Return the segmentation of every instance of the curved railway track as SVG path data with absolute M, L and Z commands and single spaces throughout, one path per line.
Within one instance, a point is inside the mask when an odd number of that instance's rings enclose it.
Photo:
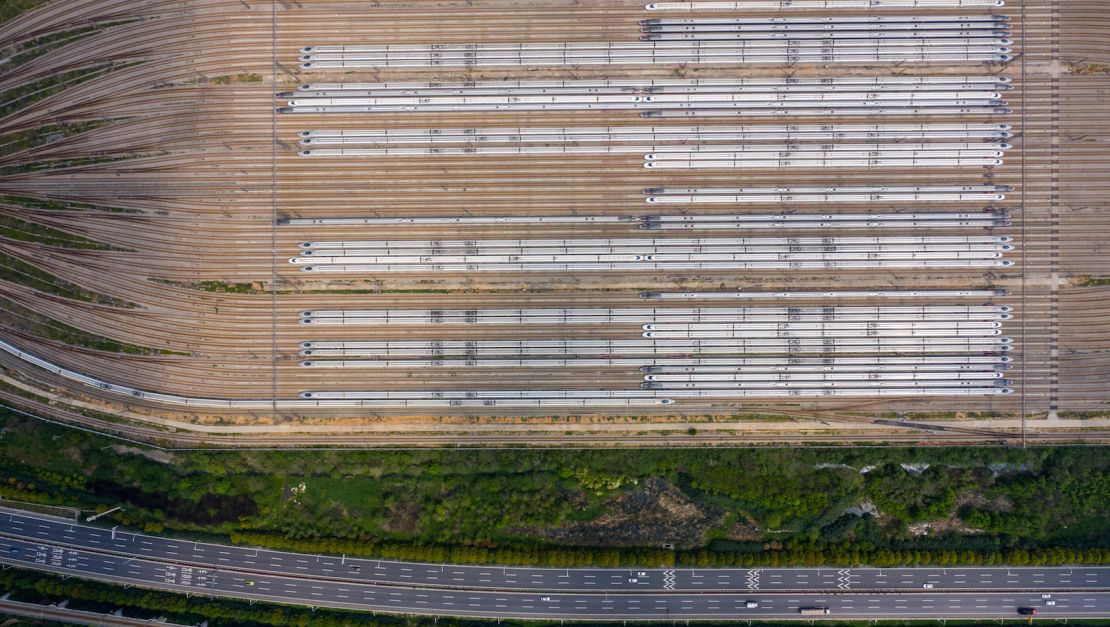
M 373 162 L 342 158 L 315 165 L 296 156 L 298 133 L 325 121 L 277 118 L 277 162 L 269 156 L 273 100 L 270 84 L 185 85 L 198 77 L 259 73 L 267 81 L 271 66 L 269 19 L 241 20 L 226 1 L 198 0 L 190 3 L 76 2 L 72 14 L 89 23 L 143 17 L 47 53 L 4 79 L 12 83 L 78 67 L 95 51 L 99 60 L 145 60 L 47 98 L 0 122 L 0 130 L 25 130 L 50 121 L 91 119 L 107 115 L 129 118 L 73 138 L 2 158 L 0 166 L 26 159 L 64 159 L 95 153 L 152 152 L 129 160 L 0 177 L 0 189 L 42 197 L 116 203 L 143 210 L 142 215 L 35 211 L 34 219 L 135 252 L 81 252 L 0 242 L 0 249 L 78 285 L 136 303 L 136 309 L 115 309 L 60 299 L 16 285 L 0 284 L 1 295 L 73 326 L 129 343 L 191 353 L 187 356 L 126 356 L 68 348 L 16 334 L 31 348 L 60 363 L 151 389 L 246 396 L 277 390 L 288 395 L 329 382 L 341 389 L 374 380 L 405 389 L 414 374 L 308 373 L 298 367 L 297 344 L 305 339 L 365 339 L 379 336 L 352 330 L 307 331 L 297 325 L 296 312 L 324 302 L 366 307 L 369 295 L 296 293 L 329 288 L 381 289 L 373 305 L 489 307 L 527 289 L 529 303 L 563 303 L 572 292 L 579 303 L 633 302 L 642 286 L 827 286 L 830 278 L 731 271 L 624 278 L 615 284 L 601 275 L 559 276 L 500 275 L 481 279 L 458 274 L 354 280 L 345 284 L 303 276 L 287 264 L 278 264 L 276 309 L 269 300 L 272 243 L 282 263 L 304 239 L 331 239 L 343 229 L 280 228 L 272 235 L 270 173 L 276 162 L 279 216 L 410 215 L 456 204 L 472 215 L 645 214 L 641 188 L 657 186 L 660 174 L 643 171 L 641 159 L 484 156 L 481 162 Z M 1011 207 L 1023 223 L 994 232 L 1015 236 L 1025 262 L 989 275 L 969 271 L 851 273 L 832 281 L 875 281 L 912 287 L 1003 285 L 1014 291 L 1016 321 L 1005 330 L 1016 337 L 1019 325 L 1029 330 L 1014 348 L 1025 358 L 1025 380 L 1048 381 L 1055 369 L 1051 345 L 1061 323 L 1074 324 L 1073 340 L 1057 344 L 1057 351 L 1079 344 L 1089 349 L 1070 366 L 1067 387 L 1095 405 L 1101 392 L 1097 348 L 1106 323 L 1096 301 L 1070 300 L 1076 316 L 1055 315 L 1046 278 L 1061 273 L 1059 238 L 1072 237 L 1094 251 L 1106 214 L 1041 210 L 1031 184 L 998 205 Z M 1044 137 L 1058 134 L 1061 82 L 1041 70 L 1055 59 L 1099 58 L 1097 2 L 1077 2 L 1058 16 L 1051 2 L 1029 2 L 1023 22 L 1017 1 L 999 11 L 1011 17 L 1013 39 L 1027 45 L 1003 72 L 1014 78 L 1013 115 L 982 122 L 1022 119 L 1004 166 L 988 169 L 893 172 L 899 182 L 1020 183 L 1020 172 L 1096 172 L 1103 159 L 1097 140 L 1088 150 L 1061 151 Z M 522 11 L 492 0 L 454 20 L 404 9 L 374 13 L 387 27 L 372 33 L 381 43 L 624 40 L 644 15 L 642 4 L 630 2 L 602 10 L 556 2 Z M 357 2 L 339 2 L 326 14 L 308 7 L 280 14 L 277 58 L 291 67 L 303 45 L 367 41 L 372 35 Z M 493 123 L 474 114 L 375 117 L 384 127 L 582 126 L 581 116 L 560 113 L 500 115 Z M 1110 130 L 1097 100 L 1064 91 L 1078 113 L 1068 122 L 1077 133 L 1097 136 Z M 22 31 L 39 35 L 73 28 L 75 18 L 51 5 L 20 18 Z M 149 281 L 151 277 L 188 283 L 206 280 L 252 281 L 262 287 L 260 295 L 214 294 Z M 855 170 L 833 173 L 805 169 L 790 173 L 792 182 L 852 184 L 874 180 L 875 172 Z M 665 174 L 668 187 L 735 184 L 738 173 L 696 171 Z M 913 65 L 850 70 L 877 73 L 974 73 L 983 69 Z M 422 228 L 376 230 L 384 238 L 438 239 L 450 236 L 448 229 Z M 420 380 L 477 384 L 490 373 L 420 371 Z M 593 380 L 616 386 L 638 379 L 629 371 L 611 370 L 596 372 Z M 782 172 L 739 172 L 747 185 L 782 183 Z M 240 37 L 220 55 L 188 53 L 225 41 L 231 23 Z M 625 115 L 597 112 L 589 125 L 642 124 Z M 842 212 L 911 210 L 911 206 L 844 204 Z M 973 203 L 912 204 L 914 210 L 981 209 Z M 276 82 L 278 91 L 292 90 L 304 79 L 284 71 Z M 336 11 L 348 18 L 325 39 L 317 35 Z M 554 76 L 602 77 L 604 69 L 551 71 Z M 327 118 L 326 128 L 365 127 L 365 121 Z M 1014 399 L 985 403 L 986 411 L 1014 412 Z M 636 236 L 622 227 L 590 230 L 602 237 Z M 669 68 L 621 70 L 633 76 L 666 76 Z M 390 189 L 365 193 L 365 180 L 391 180 Z M 484 240 L 505 230 L 473 228 L 466 236 Z M 551 371 L 542 376 L 554 382 L 571 383 L 577 375 Z M 799 65 L 796 75 L 820 76 L 826 69 Z M 503 79 L 504 73 L 481 69 L 469 77 Z M 0 27 L 0 42 L 14 41 L 13 24 Z M 930 402 L 929 406 L 968 408 L 962 400 Z M 419 72 L 431 80 L 447 79 L 452 71 Z M 556 237 L 580 237 L 585 230 L 567 227 Z M 722 76 L 724 67 L 706 67 L 698 76 Z M 1091 256 L 1074 260 L 1074 268 L 1101 263 Z M 782 68 L 746 70 L 751 76 L 772 75 Z M 587 338 L 601 331 L 582 327 L 573 334 Z M 1022 276 L 1027 286 L 1025 306 L 1018 302 Z M 527 375 L 505 375 L 507 381 L 526 384 Z M 1038 386 L 1034 406 L 1048 410 Z M 657 120 L 653 124 L 682 126 L 683 120 Z M 754 205 L 751 211 L 766 212 L 776 205 Z M 1088 202 L 1099 203 L 1097 193 L 1086 191 Z M 728 205 L 705 212 L 736 212 Z M 1072 54 L 1066 41 L 1083 42 Z M 403 76 L 387 70 L 381 80 Z M 406 296 L 389 290 L 418 290 Z M 458 330 L 447 337 L 470 337 Z

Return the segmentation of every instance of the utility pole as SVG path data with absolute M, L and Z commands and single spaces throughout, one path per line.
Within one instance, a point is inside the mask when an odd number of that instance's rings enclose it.
M 117 506 L 102 513 L 91 515 L 87 518 L 87 522 L 92 522 L 105 515 L 121 510 L 123 506 Z

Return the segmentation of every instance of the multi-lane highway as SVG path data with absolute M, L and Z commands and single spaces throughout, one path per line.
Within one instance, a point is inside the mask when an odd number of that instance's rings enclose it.
M 444 615 L 537 618 L 748 618 L 796 616 L 803 607 L 828 607 L 832 617 L 1014 617 L 1018 607 L 1034 607 L 1047 616 L 1070 617 L 1110 616 L 1110 568 L 1088 567 L 1063 568 L 745 569 L 557 569 L 427 564 L 312 555 L 203 543 L 97 528 L 9 510 L 0 510 L 0 563 L 141 586 L 214 595 L 354 609 Z
M 188 627 L 188 626 L 156 619 L 131 618 L 114 614 L 99 613 L 73 609 L 57 605 L 47 605 L 14 601 L 8 599 L 0 598 L 0 614 L 36 619 L 41 621 L 48 620 L 66 624 L 85 625 L 100 627 L 149 627 L 152 623 L 162 627 Z

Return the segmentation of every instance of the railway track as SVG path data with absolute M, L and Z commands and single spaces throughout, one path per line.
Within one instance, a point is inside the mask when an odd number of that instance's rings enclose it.
M 1012 291 L 1016 318 L 1003 329 L 1013 336 L 1021 324 L 1026 336 L 1014 344 L 1026 374 L 1014 387 L 1040 412 L 1062 407 L 1069 387 L 1077 390 L 1084 407 L 1098 407 L 1098 357 L 1076 358 L 1070 384 L 1056 365 L 1077 342 L 1095 347 L 1104 321 L 1100 308 L 1047 285 L 1051 277 L 1076 271 L 1062 265 L 1060 239 L 1083 238 L 1093 250 L 1103 219 L 1097 212 L 1069 216 L 1051 196 L 1052 178 L 1089 170 L 1103 160 L 1098 150 L 1059 150 L 1061 81 L 1045 75 L 1047 64 L 1070 55 L 1066 41 L 1076 38 L 1098 57 L 1097 21 L 1088 22 L 1098 4 L 1081 2 L 1062 16 L 1051 2 L 1004 6 L 1020 56 L 999 71 L 1013 79 L 1013 113 L 990 123 L 1022 118 L 1005 164 L 992 169 L 895 171 L 882 179 L 909 183 L 1016 184 L 1021 170 L 1031 177 L 1007 201 L 1016 225 L 991 230 L 1015 238 L 1024 259 L 1001 271 L 865 271 L 821 278 L 799 272 L 735 271 L 668 272 L 613 280 L 601 274 L 505 273 L 481 278 L 462 272 L 343 279 L 306 278 L 288 263 L 300 241 L 335 238 L 342 229 L 271 225 L 270 171 L 275 164 L 280 178 L 272 188 L 281 216 L 422 216 L 454 203 L 469 215 L 633 215 L 647 211 L 641 191 L 661 180 L 635 155 L 627 160 L 581 155 L 572 164 L 561 158 L 484 155 L 481 160 L 450 161 L 446 157 L 375 163 L 347 157 L 317 165 L 296 155 L 301 130 L 324 127 L 319 120 L 271 119 L 275 99 L 268 83 L 185 84 L 199 77 L 257 73 L 267 78 L 271 67 L 269 20 L 241 20 L 229 3 L 207 0 L 188 3 L 75 3 L 74 14 L 95 22 L 131 16 L 144 18 L 41 56 L 6 79 L 14 82 L 71 68 L 99 49 L 104 60 L 144 59 L 144 64 L 123 68 L 38 103 L 0 122 L 4 130 L 25 129 L 49 121 L 116 115 L 132 119 L 17 156 L 62 159 L 93 153 L 161 150 L 132 160 L 4 176 L 0 188 L 36 196 L 123 204 L 144 213 L 113 215 L 36 210 L 34 218 L 135 252 L 76 252 L 1 242 L 2 250 L 76 284 L 137 303 L 134 309 L 99 307 L 60 299 L 16 285 L 0 285 L 0 295 L 61 321 L 120 341 L 184 352 L 189 356 L 126 356 L 65 348 L 15 331 L 5 335 L 59 363 L 142 388 L 243 398 L 275 389 L 287 396 L 328 383 L 338 390 L 374 383 L 412 390 L 414 376 L 433 384 L 475 385 L 490 372 L 416 370 L 386 375 L 305 372 L 297 363 L 299 342 L 316 339 L 358 340 L 384 337 L 379 331 L 308 331 L 298 326 L 297 311 L 319 307 L 323 299 L 347 306 L 492 307 L 527 288 L 530 300 L 592 305 L 636 298 L 644 283 L 674 288 L 761 285 L 771 289 L 858 282 L 919 287 L 999 285 Z M 375 13 L 387 34 L 372 31 L 358 3 L 339 3 L 326 15 L 312 7 L 279 12 L 276 56 L 291 69 L 304 45 L 342 45 L 373 40 L 383 44 L 497 42 L 619 41 L 639 32 L 644 6 L 630 2 L 601 10 L 558 3 L 509 11 L 505 3 L 487 2 L 453 19 L 407 6 Z M 782 184 L 783 172 L 667 172 L 669 187 L 708 186 Z M 384 129 L 464 127 L 490 123 L 473 113 L 375 117 Z M 507 113 L 492 124 L 499 128 L 582 126 L 581 115 L 545 113 Z M 825 185 L 871 182 L 877 174 L 857 167 L 834 173 L 803 167 L 790 175 L 791 182 Z M 214 294 L 152 282 L 151 277 L 189 283 L 206 280 L 252 282 L 262 289 L 258 295 Z M 982 68 L 913 65 L 845 69 L 845 74 L 938 75 L 981 72 Z M 72 27 L 72 18 L 51 8 L 23 20 L 24 32 L 44 34 Z M 1077 99 L 1072 133 L 1101 133 L 1107 127 L 1094 102 Z M 450 239 L 451 228 L 384 228 L 375 238 Z M 523 77 L 598 78 L 611 69 L 579 68 L 525 72 Z M 594 381 L 618 387 L 639 379 L 639 373 L 611 369 L 591 372 Z M 538 229 L 472 228 L 466 237 L 538 237 Z M 638 123 L 620 112 L 590 113 L 589 124 L 611 126 Z M 184 55 L 226 39 L 230 28 L 242 36 L 221 55 Z M 982 203 L 916 203 L 923 210 L 981 210 Z M 906 210 L 908 206 L 847 203 L 836 212 Z M 294 91 L 305 79 L 289 68 L 277 80 L 277 91 Z M 327 40 L 316 36 L 335 10 L 348 18 Z M 621 69 L 626 77 L 671 77 L 670 68 Z M 329 117 L 325 128 L 357 131 L 366 121 Z M 1019 406 L 1011 399 L 983 402 L 986 411 L 1013 413 Z M 822 76 L 831 70 L 802 64 L 789 69 L 793 76 Z M 551 370 L 540 375 L 554 383 L 571 384 L 579 375 Z M 636 236 L 621 226 L 588 231 L 607 238 Z M 382 290 L 378 295 L 309 293 L 336 288 Z M 443 68 L 418 73 L 420 79 L 445 80 L 456 74 Z M 504 71 L 475 69 L 467 78 L 502 80 Z M 927 406 L 969 409 L 966 399 L 936 400 Z M 587 229 L 561 226 L 555 237 L 582 238 Z M 744 68 L 746 76 L 773 76 L 783 68 Z M 726 67 L 706 66 L 697 77 L 725 77 Z M 391 180 L 391 188 L 365 191 L 365 180 Z M 599 337 L 600 329 L 571 329 L 567 337 Z M 526 386 L 530 375 L 501 373 L 505 381 Z M 270 285 L 272 240 L 277 246 L 276 285 Z M 705 207 L 708 215 L 736 213 L 737 206 Z M 921 407 L 919 400 L 901 399 L 878 406 Z M 272 122 L 280 141 L 275 162 L 270 155 Z M 385 70 L 379 80 L 405 79 L 404 70 Z M 452 330 L 446 338 L 499 337 Z M 662 119 L 651 123 L 670 129 L 690 122 Z M 1070 303 L 1081 314 L 1061 316 L 1060 302 Z M 13 29 L 0 27 L 0 42 L 11 41 Z M 779 206 L 771 203 L 749 207 L 762 214 Z M 684 216 L 686 208 L 666 208 L 663 215 Z M 1070 265 L 1099 264 L 1095 254 Z M 267 288 L 281 291 L 272 304 Z M 9 216 L 24 211 L 0 206 Z M 505 38 L 508 28 L 525 35 Z

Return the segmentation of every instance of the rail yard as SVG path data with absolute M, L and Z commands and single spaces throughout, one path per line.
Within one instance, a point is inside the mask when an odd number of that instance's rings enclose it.
M 41 130 L 56 135 L 0 151 L 0 217 L 21 221 L 0 235 L 4 320 L 0 330 L 0 402 L 17 410 L 139 439 L 239 445 L 712 444 L 861 440 L 936 442 L 1103 441 L 1110 426 L 1110 329 L 1107 255 L 1110 51 L 1100 2 L 1037 0 L 857 0 L 706 2 L 441 1 L 260 3 L 217 0 L 74 0 L 47 4 L 0 24 L 0 45 L 18 58 L 0 77 L 15 105 L 0 109 L 0 132 L 11 146 Z

